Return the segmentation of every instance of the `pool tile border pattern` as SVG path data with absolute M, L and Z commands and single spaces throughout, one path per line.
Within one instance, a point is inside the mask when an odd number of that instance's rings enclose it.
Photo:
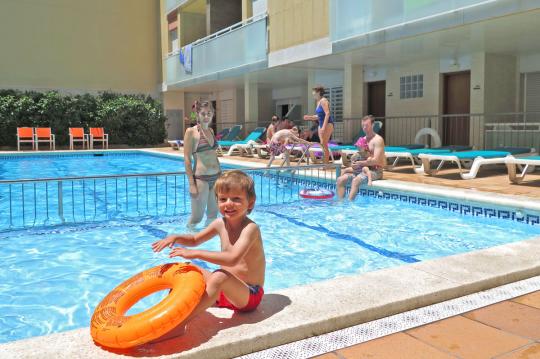
M 301 359 L 308 358 L 361 343 L 451 317 L 496 303 L 540 290 L 540 276 L 534 277 L 454 299 L 376 320 L 333 332 L 283 345 L 262 351 L 238 357 L 238 359 Z
M 454 201 L 423 197 L 421 196 L 398 193 L 361 189 L 360 195 L 369 197 L 389 199 L 430 207 L 437 208 L 457 213 L 476 217 L 497 218 L 510 220 L 522 223 L 526 223 L 532 225 L 540 225 L 540 215 L 507 209 L 487 207 L 478 205 L 459 203 Z

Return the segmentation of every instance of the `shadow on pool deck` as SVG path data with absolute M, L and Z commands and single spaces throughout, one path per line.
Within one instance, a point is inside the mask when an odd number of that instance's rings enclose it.
M 145 344 L 134 348 L 124 349 L 119 349 L 107 348 L 100 346 L 104 350 L 117 354 L 135 357 L 154 357 L 179 353 L 195 348 L 208 341 L 218 333 L 225 329 L 241 325 L 257 323 L 269 318 L 286 308 L 291 302 L 289 297 L 279 294 L 270 293 L 265 295 L 262 302 L 256 311 L 249 313 L 239 313 L 224 309 L 219 311 L 225 313 L 224 317 L 217 316 L 207 311 L 194 318 L 188 327 L 186 333 L 181 336 L 154 344 Z M 225 317 L 231 313 L 230 317 Z

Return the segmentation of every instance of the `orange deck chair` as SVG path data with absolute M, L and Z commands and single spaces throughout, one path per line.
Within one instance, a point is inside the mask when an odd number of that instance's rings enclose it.
M 109 149 L 108 148 L 108 134 L 104 133 L 104 129 L 102 128 L 90 128 L 90 149 L 94 149 L 94 142 L 102 142 L 103 148 Z
M 35 148 L 36 152 L 38 150 L 39 142 L 42 142 L 49 143 L 50 149 L 51 150 L 55 150 L 55 135 L 51 133 L 51 128 L 41 128 L 37 127 L 39 128 L 35 128 L 35 133 L 34 138 L 35 144 Z
M 20 144 L 23 143 L 31 143 L 32 145 L 32 150 L 34 150 L 35 145 L 34 136 L 34 132 L 33 128 L 29 127 L 18 127 L 17 130 L 17 150 L 20 151 Z
M 69 142 L 70 150 L 74 150 L 74 143 L 77 142 L 82 142 L 82 147 L 84 151 L 85 147 L 89 148 L 88 138 L 88 134 L 85 134 L 83 128 L 69 128 Z

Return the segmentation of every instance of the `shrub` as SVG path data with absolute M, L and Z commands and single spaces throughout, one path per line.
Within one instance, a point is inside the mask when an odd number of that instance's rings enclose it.
M 52 91 L 42 93 L 36 92 L 22 92 L 14 90 L 0 90 L 0 146 L 16 146 L 16 127 L 51 127 L 56 136 L 56 145 L 67 145 L 69 141 L 68 132 L 68 127 L 84 127 L 88 133 L 88 127 L 104 127 L 109 136 L 109 144 L 126 144 L 132 146 L 155 145 L 163 142 L 166 136 L 165 125 L 166 119 L 160 102 L 148 96 L 140 95 L 126 95 L 111 93 L 102 93 L 98 95 L 70 95 L 62 96 L 58 92 Z

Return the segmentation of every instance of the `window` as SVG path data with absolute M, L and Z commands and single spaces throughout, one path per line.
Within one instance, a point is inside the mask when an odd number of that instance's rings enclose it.
M 413 75 L 400 77 L 400 99 L 404 99 L 417 98 L 423 97 L 423 77 L 422 73 L 417 75 Z
M 336 121 L 342 121 L 343 117 L 343 86 L 338 87 L 326 88 L 325 89 L 326 96 L 330 103 L 330 113 L 332 117 Z

